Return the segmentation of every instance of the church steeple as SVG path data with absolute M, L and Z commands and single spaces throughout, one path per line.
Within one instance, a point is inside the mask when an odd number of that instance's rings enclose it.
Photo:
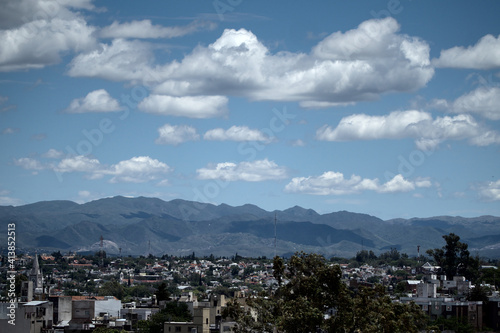
M 33 266 L 30 272 L 29 276 L 29 280 L 33 282 L 34 294 L 41 294 L 43 291 L 43 278 L 39 264 L 38 258 L 38 254 L 36 252 L 33 261 Z

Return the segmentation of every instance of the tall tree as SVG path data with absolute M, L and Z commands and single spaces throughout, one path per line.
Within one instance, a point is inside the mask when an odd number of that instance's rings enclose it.
M 443 236 L 446 243 L 442 248 L 430 249 L 425 252 L 433 257 L 435 261 L 441 268 L 447 278 L 451 280 L 454 276 L 461 275 L 471 280 L 477 277 L 477 273 L 479 268 L 479 259 L 471 257 L 468 249 L 468 245 L 460 241 L 460 237 L 453 233 Z
M 156 290 L 157 301 L 165 301 L 170 299 L 170 293 L 168 290 L 167 284 L 164 282 L 162 282 L 158 287 L 157 292 Z

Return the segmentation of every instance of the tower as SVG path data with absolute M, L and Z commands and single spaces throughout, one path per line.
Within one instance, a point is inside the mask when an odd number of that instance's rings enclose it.
M 33 295 L 38 296 L 42 294 L 43 292 L 43 278 L 39 264 L 38 258 L 38 254 L 36 252 L 33 261 L 33 266 L 29 274 L 29 281 L 31 281 L 33 286 Z

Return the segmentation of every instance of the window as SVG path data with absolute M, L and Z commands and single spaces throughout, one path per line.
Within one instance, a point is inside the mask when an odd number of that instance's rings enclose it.
M 175 332 L 181 332 L 181 326 L 176 326 L 175 328 Z

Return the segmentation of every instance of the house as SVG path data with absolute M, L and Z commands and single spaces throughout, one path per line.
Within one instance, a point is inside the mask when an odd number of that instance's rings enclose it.
M 0 303 L 0 332 L 19 333 L 37 333 L 44 332 L 49 329 L 52 329 L 53 325 L 53 312 L 52 303 L 47 301 L 32 301 L 27 303 L 12 303 L 8 302 L 4 303 Z M 16 305 L 14 325 L 8 322 L 13 319 L 6 315 L 11 311 L 7 308 L 11 304 Z
M 173 333 L 179 332 L 184 333 L 210 333 L 210 308 L 194 308 L 193 322 L 165 322 L 163 332 L 168 333 L 172 332 Z
M 120 318 L 120 311 L 122 307 L 120 300 L 113 296 L 72 296 L 72 310 L 71 308 L 72 317 L 69 323 L 69 329 L 74 330 L 87 330 L 94 327 L 94 318 L 101 317 L 107 316 L 108 317 Z

